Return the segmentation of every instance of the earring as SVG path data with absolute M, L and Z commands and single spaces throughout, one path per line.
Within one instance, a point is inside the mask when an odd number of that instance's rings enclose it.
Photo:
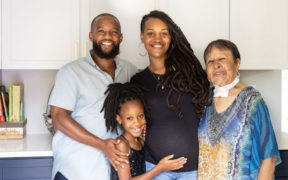
M 237 75 L 239 79 L 240 77 L 240 72 L 238 70 Z
M 145 48 L 143 43 L 140 42 L 138 46 L 138 52 L 139 50 L 138 54 L 143 57 L 144 56 L 148 55 L 147 54 L 147 52 Z
M 171 45 L 171 49 L 174 49 L 174 43 L 171 43 L 170 47 Z

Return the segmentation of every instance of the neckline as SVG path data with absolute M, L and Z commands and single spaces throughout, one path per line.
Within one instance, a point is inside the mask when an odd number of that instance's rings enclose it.
M 160 74 L 152 72 L 149 68 L 148 66 L 147 69 L 152 75 L 160 76 L 164 76 L 166 74 L 164 73 L 165 74 Z
M 223 111 L 219 113 L 218 113 L 216 109 L 214 99 L 212 95 L 212 103 L 213 109 L 217 115 L 222 115 L 224 114 L 229 110 L 230 113 L 230 109 L 234 106 L 237 101 L 242 95 L 246 90 L 248 87 L 250 88 L 251 86 L 247 86 L 243 88 L 238 94 L 230 105 Z
M 131 150 L 136 151 L 142 151 L 143 149 L 143 147 L 139 140 L 138 140 L 141 146 L 141 149 L 138 150 L 132 147 L 131 146 L 127 138 L 122 134 L 123 135 L 120 135 L 124 140 Z M 139 137 L 138 139 L 140 139 Z M 130 155 L 130 152 L 129 153 Z
M 158 74 L 153 72 L 148 68 L 150 67 L 147 67 L 147 71 L 153 78 L 157 85 L 155 86 L 158 87 L 163 90 L 165 89 L 164 79 L 164 75 L 166 74 Z
M 243 105 L 246 94 L 247 93 L 253 89 L 253 87 L 249 86 L 247 86 L 241 90 L 238 94 L 237 96 L 228 108 L 222 112 L 221 113 L 217 113 L 214 102 L 214 100 L 212 99 L 211 105 L 208 109 L 207 107 L 206 120 L 206 125 L 205 125 L 208 138 L 212 146 L 214 146 L 222 136 L 225 131 L 224 130 L 233 120 L 235 116 L 238 116 L 239 110 L 239 108 Z M 213 98 L 213 92 L 210 97 L 211 98 L 212 97 Z

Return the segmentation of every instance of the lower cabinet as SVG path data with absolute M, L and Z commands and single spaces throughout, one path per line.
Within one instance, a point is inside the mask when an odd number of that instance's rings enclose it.
M 275 178 L 275 180 L 288 180 L 288 150 L 281 150 L 280 153 L 282 162 L 276 167 Z
M 53 161 L 53 157 L 26 157 L 24 158 L 0 158 L 0 180 L 51 180 L 52 169 Z

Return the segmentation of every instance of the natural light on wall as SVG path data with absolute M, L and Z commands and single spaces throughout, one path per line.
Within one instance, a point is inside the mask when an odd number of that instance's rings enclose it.
M 288 133 L 288 70 L 282 70 L 282 118 L 281 127 L 281 131 L 284 132 Z

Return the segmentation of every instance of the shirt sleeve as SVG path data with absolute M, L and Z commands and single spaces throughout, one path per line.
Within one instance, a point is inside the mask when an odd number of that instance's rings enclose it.
M 269 112 L 267 107 L 263 99 L 260 97 L 257 101 L 254 118 L 255 118 L 253 135 L 252 139 L 252 155 L 251 172 L 257 172 L 261 165 L 261 161 L 271 157 L 277 157 L 278 159 L 276 163 L 277 166 L 281 161 L 277 143 L 276 139 L 270 118 Z
M 48 105 L 51 105 L 59 107 L 73 112 L 76 105 L 77 99 L 77 80 L 74 73 L 66 66 L 65 66 L 59 70 L 57 74 L 55 79 L 55 83 L 50 96 Z

